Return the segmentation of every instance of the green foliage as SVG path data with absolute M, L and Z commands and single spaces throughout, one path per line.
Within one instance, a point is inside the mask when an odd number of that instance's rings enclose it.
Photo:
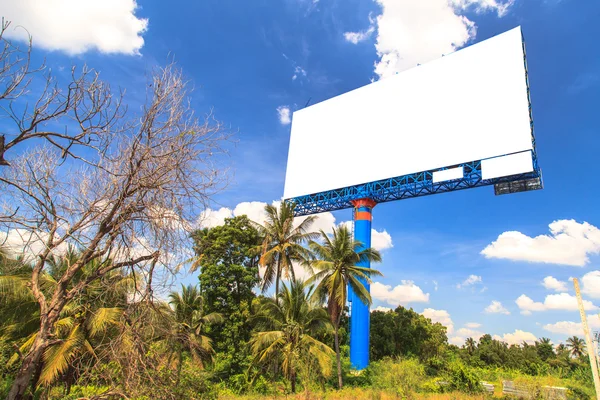
M 483 391 L 483 389 L 481 385 L 479 376 L 471 369 L 459 362 L 452 362 L 448 367 L 448 386 L 451 390 L 469 393 L 479 393 Z
M 446 327 L 438 323 L 433 323 L 422 315 L 410 309 L 400 306 L 393 311 L 384 312 L 378 311 L 371 312 L 371 325 L 370 330 L 371 344 L 371 359 L 377 360 L 387 357 L 417 357 L 422 361 L 437 359 L 431 362 L 431 369 L 436 370 L 440 367 L 439 363 L 445 356 L 447 345 Z
M 289 287 L 284 284 L 276 299 L 270 298 L 264 298 L 259 302 L 254 319 L 257 323 L 257 332 L 253 335 L 249 344 L 253 355 L 255 365 L 261 365 L 266 367 L 271 364 L 279 366 L 285 377 L 290 381 L 292 392 L 295 392 L 296 379 L 300 374 L 309 377 L 312 372 L 317 371 L 327 377 L 331 371 L 331 359 L 333 355 L 333 350 L 325 344 L 315 339 L 316 333 L 329 327 L 328 317 L 324 309 L 317 303 L 312 295 L 312 287 L 306 290 L 303 281 L 292 281 Z
M 215 374 L 223 380 L 230 376 L 243 373 L 249 366 L 249 354 L 245 345 L 250 339 L 252 325 L 250 320 L 252 300 L 256 297 L 253 290 L 259 283 L 258 268 L 258 257 L 250 251 L 260 244 L 261 239 L 258 232 L 246 216 L 240 216 L 226 220 L 223 226 L 200 230 L 193 233 L 194 247 L 201 270 L 199 277 L 201 294 L 204 298 L 205 313 L 218 313 L 226 317 L 223 324 L 216 328 L 207 330 L 207 334 L 212 338 L 217 356 L 215 363 Z
M 424 366 L 416 359 L 404 359 L 396 361 L 389 359 L 385 359 L 374 363 L 370 367 L 370 372 L 373 388 L 391 392 L 402 398 L 411 398 L 416 391 L 425 383 L 426 376 Z

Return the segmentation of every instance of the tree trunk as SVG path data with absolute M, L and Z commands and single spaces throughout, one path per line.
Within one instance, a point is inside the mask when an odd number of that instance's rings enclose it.
M 276 285 L 275 298 L 277 301 L 277 297 L 279 293 L 279 287 L 281 271 L 281 260 L 279 256 L 278 258 L 276 274 Z
M 337 364 L 338 380 L 338 388 L 342 390 L 342 373 L 341 362 L 339 344 L 338 327 L 338 323 L 334 328 L 334 336 L 335 348 Z
M 290 272 L 292 281 L 295 282 L 296 278 L 295 276 L 295 272 L 292 264 L 290 263 L 288 267 L 289 267 Z
M 292 371 L 291 376 L 291 389 L 292 393 L 295 393 L 296 391 L 296 375 L 295 371 Z
M 47 346 L 47 340 L 42 335 L 41 330 L 28 353 L 24 357 L 20 368 L 16 375 L 9 393 L 6 400 L 22 400 L 31 380 L 35 373 L 37 368 L 40 364 L 44 351 Z

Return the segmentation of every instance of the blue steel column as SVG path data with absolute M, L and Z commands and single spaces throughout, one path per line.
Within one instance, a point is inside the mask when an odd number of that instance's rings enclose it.
M 350 320 L 350 359 L 352 367 L 358 370 L 362 370 L 368 366 L 369 360 L 370 313 L 369 306 L 355 297 L 350 288 L 349 293 L 349 300 L 352 301 Z M 371 232 L 372 210 L 376 203 L 371 199 L 361 199 L 352 201 L 354 208 L 353 216 L 354 222 L 354 239 L 362 243 L 361 249 L 371 248 Z M 358 264 L 359 266 L 370 268 L 370 261 L 365 261 Z M 368 291 L 370 291 L 370 286 L 367 282 L 363 282 Z

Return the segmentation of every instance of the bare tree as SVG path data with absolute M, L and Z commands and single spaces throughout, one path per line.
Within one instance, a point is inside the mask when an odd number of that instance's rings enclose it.
M 27 86 L 43 69 L 29 70 L 29 49 L 24 58 L 13 62 L 8 59 L 19 53 L 5 40 L 0 81 L 6 88 L 0 96 L 0 102 L 8 102 L 0 114 L 14 121 L 18 129 L 0 149 L 0 156 L 15 145 L 35 137 L 45 139 L 10 159 L 10 166 L 0 167 L 0 224 L 8 234 L 17 229 L 42 245 L 34 260 L 30 288 L 40 308 L 39 332 L 29 349 L 22 354 L 21 365 L 7 399 L 22 399 L 41 361 L 45 350 L 56 343 L 55 324 L 66 304 L 77 296 L 90 283 L 117 269 L 129 269 L 146 278 L 141 296 L 152 296 L 151 281 L 158 268 L 168 272 L 207 200 L 226 183 L 226 171 L 215 156 L 223 153 L 222 145 L 230 136 L 210 115 L 201 121 L 196 118 L 190 106 L 187 85 L 180 71 L 172 65 L 154 71 L 148 86 L 147 100 L 139 115 L 125 113 L 119 98 L 115 101 L 109 86 L 100 81 L 97 74 L 85 70 L 81 75 L 74 74 L 71 82 L 65 90 L 47 76 L 42 94 L 31 108 L 25 101 Z M 50 292 L 42 290 L 40 279 L 48 259 L 67 245 L 76 247 L 81 254 L 65 271 Z M 93 260 L 102 260 L 86 279 L 78 281 L 73 278 Z M 72 134 L 61 134 L 45 127 L 67 125 Z

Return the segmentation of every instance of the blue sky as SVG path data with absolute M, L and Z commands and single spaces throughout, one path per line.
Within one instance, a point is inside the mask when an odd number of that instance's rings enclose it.
M 583 278 L 585 298 L 600 307 L 600 222 L 597 154 L 599 149 L 600 53 L 596 51 L 599 32 L 600 3 L 592 1 L 554 0 L 388 0 L 174 1 L 138 0 L 109 0 L 92 5 L 69 6 L 70 13 L 60 11 L 67 0 L 52 0 L 42 7 L 33 0 L 0 0 L 0 8 L 8 19 L 27 27 L 33 35 L 38 60 L 45 56 L 48 64 L 58 75 L 67 73 L 70 65 L 88 64 L 114 85 L 127 88 L 127 99 L 132 105 L 142 101 L 147 71 L 174 58 L 195 87 L 193 103 L 199 114 L 213 109 L 215 116 L 236 131 L 238 141 L 228 159 L 234 175 L 230 188 L 216 197 L 210 224 L 215 224 L 231 213 L 247 212 L 258 219 L 262 205 L 282 198 L 290 129 L 286 113 L 360 87 L 383 75 L 400 71 L 521 25 L 526 40 L 537 148 L 546 188 L 542 191 L 495 197 L 491 187 L 377 205 L 372 224 L 385 259 L 378 268 L 385 274 L 373 292 L 376 307 L 408 306 L 452 327 L 450 336 L 455 343 L 482 332 L 498 335 L 509 341 L 522 341 L 546 335 L 558 343 L 572 333 L 581 336 L 570 277 Z M 320 228 L 350 220 L 350 209 L 321 217 Z M 591 325 L 600 330 L 599 310 L 590 306 Z M 551 234 L 549 225 L 556 221 L 557 232 Z M 481 251 L 495 242 L 487 257 Z M 431 31 L 442 32 L 431 40 Z

